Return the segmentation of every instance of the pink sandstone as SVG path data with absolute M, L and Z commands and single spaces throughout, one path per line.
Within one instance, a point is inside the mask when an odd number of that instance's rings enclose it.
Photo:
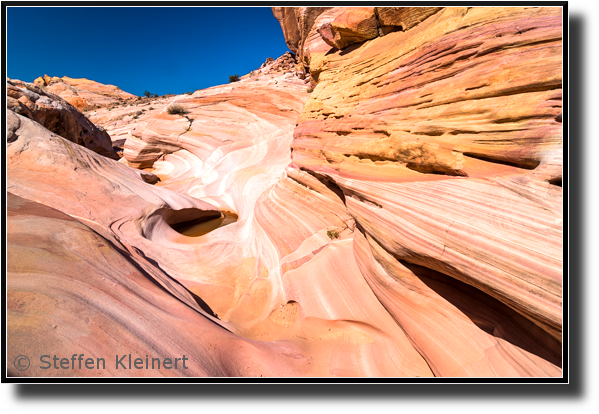
M 456 365 L 447 365 L 448 357 L 437 350 L 423 353 L 436 375 L 560 375 L 559 344 L 561 340 L 561 144 L 561 16 L 559 8 L 520 9 L 445 8 L 404 32 L 393 32 L 342 52 L 325 48 L 308 35 L 298 43 L 304 45 L 303 57 L 316 55 L 305 46 L 313 43 L 318 58 L 316 86 L 299 119 L 292 145 L 293 162 L 302 169 L 316 173 L 338 187 L 350 215 L 357 221 L 360 233 L 391 258 L 405 275 L 418 268 L 460 281 L 459 290 L 475 288 L 499 301 L 504 315 L 524 327 L 533 322 L 536 329 L 524 328 L 535 341 L 546 341 L 553 358 L 539 350 L 527 350 L 550 362 L 539 372 L 540 364 L 497 360 L 496 354 L 467 352 L 456 344 L 452 354 Z M 367 260 L 362 247 L 360 267 L 373 290 L 402 326 L 398 313 L 392 310 L 410 296 L 398 285 L 383 280 L 384 271 L 371 269 L 384 259 Z M 455 331 L 466 329 L 446 323 L 443 331 L 422 321 L 410 337 L 417 349 L 426 350 L 431 342 L 448 342 Z M 326 14 L 329 21 L 336 19 L 331 9 L 317 17 L 313 29 Z M 474 372 L 461 370 L 466 365 L 481 360 Z M 426 293 L 441 309 L 449 304 Z M 426 318 L 426 309 L 419 309 L 418 314 Z M 507 317 L 496 315 L 497 322 Z M 389 268 L 393 275 L 400 271 Z
M 137 100 L 138 97 L 122 90 L 116 86 L 104 84 L 83 78 L 77 79 L 64 76 L 62 78 L 45 75 L 35 79 L 33 83 L 44 88 L 49 92 L 54 93 L 81 110 L 87 107 L 104 106 L 117 103 L 123 103 L 126 101 Z
M 10 249 L 19 260 L 9 260 L 9 355 L 31 336 L 48 338 L 67 353 L 85 343 L 97 355 L 117 350 L 121 341 L 141 355 L 158 348 L 163 353 L 191 352 L 196 363 L 192 372 L 155 371 L 147 375 L 553 377 L 561 376 L 562 227 L 561 16 L 558 8 L 272 8 L 293 53 L 269 61 L 237 82 L 177 96 L 90 111 L 87 115 L 125 149 L 118 163 L 55 135 L 33 119 L 9 112 L 12 137 L 7 147 Z M 208 233 L 195 237 L 181 233 L 180 225 L 194 219 L 211 220 Z M 27 352 L 36 353 L 44 344 L 31 341 Z M 182 105 L 184 113 L 168 114 L 172 105 Z M 307 94 L 304 76 L 315 90 Z

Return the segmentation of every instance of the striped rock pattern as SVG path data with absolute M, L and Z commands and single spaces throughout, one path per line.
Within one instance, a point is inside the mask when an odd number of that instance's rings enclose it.
M 315 45 L 319 56 L 317 84 L 300 117 L 292 145 L 293 164 L 323 178 L 338 189 L 348 212 L 357 224 L 354 249 L 361 271 L 379 299 L 404 329 L 437 376 L 559 376 L 561 363 L 562 231 L 561 8 L 445 8 L 407 30 L 397 31 L 338 51 Z M 475 302 L 492 304 L 483 311 L 473 312 Z M 451 292 L 441 289 L 439 283 L 451 285 Z M 456 339 L 456 332 L 461 332 L 467 340 Z M 318 30 L 319 16 L 311 31 Z M 448 349 L 434 348 L 437 343 Z
M 95 357 L 131 352 L 138 356 L 191 354 L 190 371 L 104 372 L 108 375 L 491 377 L 561 376 L 561 243 L 562 237 L 561 144 L 561 10 L 553 8 L 376 8 L 275 8 L 288 44 L 304 67 L 274 73 L 258 71 L 236 83 L 124 107 L 99 108 L 88 115 L 125 148 L 119 163 L 64 140 L 28 118 L 9 112 L 12 137 L 7 146 L 9 206 L 9 357 L 25 345 L 32 356 L 46 349 L 43 341 L 26 343 L 31 336 L 44 337 L 67 355 L 83 348 Z M 307 95 L 303 75 L 309 76 L 313 92 Z M 12 375 L 49 375 L 39 371 Z M 168 114 L 175 104 L 183 110 Z
M 163 377 L 301 375 L 305 364 L 298 350 L 284 343 L 280 344 L 252 341 L 237 336 L 212 321 L 199 307 L 192 297 L 178 298 L 170 294 L 168 285 L 161 285 L 121 248 L 77 220 L 52 208 L 7 193 L 8 211 L 8 267 L 7 280 L 8 360 L 13 362 L 19 354 L 29 355 L 31 366 L 27 371 L 19 372 L 8 363 L 8 376 L 78 376 L 93 377 L 138 376 Z M 94 369 L 79 368 L 78 362 L 65 368 L 41 370 L 40 357 L 47 353 L 70 359 L 72 355 L 84 353 L 84 360 L 92 357 Z M 177 366 L 151 365 L 153 357 L 161 360 L 179 358 Z M 122 357 L 130 354 L 133 361 L 140 357 L 142 369 L 129 369 L 128 359 Z M 96 358 L 103 358 L 104 362 L 96 366 Z M 188 358 L 184 368 L 181 358 Z M 150 362 L 146 370 L 146 356 Z

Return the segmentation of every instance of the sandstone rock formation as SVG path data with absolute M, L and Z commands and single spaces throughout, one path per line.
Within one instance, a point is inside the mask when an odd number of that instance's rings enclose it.
M 87 115 L 125 149 L 118 163 L 51 133 L 39 123 L 9 111 L 10 138 L 7 147 L 9 206 L 9 356 L 24 345 L 32 356 L 41 350 L 44 341 L 25 343 L 28 337 L 46 338 L 67 354 L 86 346 L 95 357 L 133 351 L 137 355 L 190 353 L 192 371 L 101 372 L 105 375 L 148 375 L 472 377 L 560 377 L 562 364 L 561 17 L 559 8 L 431 8 L 393 7 L 323 8 L 274 8 L 292 53 L 271 60 L 237 82 L 183 95 L 96 109 Z M 61 375 L 36 371 L 11 375 Z M 308 94 L 306 79 L 315 90 Z
M 273 375 L 278 376 L 301 375 L 300 362 L 288 345 L 252 341 L 237 336 L 214 323 L 188 294 L 186 300 L 176 299 L 148 273 L 129 257 L 127 252 L 77 220 L 52 208 L 15 196 L 9 192 L 7 197 L 8 211 L 8 271 L 7 278 L 8 360 L 13 361 L 20 353 L 37 358 L 26 373 L 31 376 L 91 377 L 140 376 L 158 377 L 209 376 L 250 376 Z M 79 368 L 78 364 L 72 369 L 40 369 L 39 352 L 66 357 L 84 352 L 86 358 L 92 358 L 94 369 Z M 187 357 L 185 370 L 180 359 L 176 368 L 156 365 L 152 368 L 125 370 L 127 359 L 117 367 L 116 358 L 129 354 L 142 359 L 144 368 L 147 355 L 162 360 Z M 24 375 L 8 364 L 8 376 Z M 96 365 L 96 358 L 104 358 L 104 363 Z
M 314 86 L 318 81 L 318 76 L 322 68 L 324 56 L 333 48 L 342 49 L 392 32 L 409 30 L 440 10 L 442 10 L 438 7 L 292 7 L 273 7 L 273 13 L 280 23 L 289 47 L 293 52 L 298 54 L 300 63 L 312 77 L 311 81 Z
M 559 8 L 445 8 L 405 32 L 392 32 L 353 49 L 326 50 L 308 34 L 299 44 L 312 45 L 323 58 L 318 65 L 317 85 L 300 118 L 292 142 L 293 162 L 303 170 L 310 171 L 333 183 L 341 192 L 349 214 L 356 220 L 359 232 L 358 264 L 374 292 L 410 337 L 436 375 L 559 375 L 561 331 L 561 224 L 561 97 L 561 14 Z M 444 327 L 427 324 L 440 316 L 422 316 L 436 308 L 459 310 L 469 316 L 471 328 L 489 342 L 477 341 L 476 351 L 456 348 L 451 360 L 429 347 L 434 343 L 446 345 L 455 339 L 455 331 L 466 332 L 445 318 Z M 432 277 L 468 295 L 473 286 L 483 302 L 497 300 L 492 323 L 484 322 L 466 304 L 427 280 Z M 519 329 L 542 347 L 534 349 L 504 335 L 509 322 L 511 336 Z M 407 311 L 415 291 L 433 301 L 426 309 Z M 333 22 L 332 9 L 315 19 L 313 31 L 326 13 Z M 499 349 L 513 356 L 507 359 L 496 357 Z M 515 356 L 524 349 L 528 352 L 525 361 Z M 416 313 L 427 321 L 413 322 Z M 413 285 L 418 279 L 429 287 Z M 413 334 L 407 325 L 418 324 Z M 304 56 L 313 56 L 312 50 L 304 50 Z M 506 341 L 513 348 L 506 352 Z
M 82 266 L 96 267 L 95 249 L 107 244 L 139 267 L 174 298 L 238 336 L 241 347 L 246 340 L 257 344 L 256 350 L 236 355 L 234 361 L 203 362 L 216 346 L 224 354 L 238 348 L 220 344 L 227 339 L 224 331 L 201 344 L 194 339 L 207 323 L 200 324 L 179 340 L 178 349 L 201 347 L 196 353 L 194 375 L 335 376 L 431 376 L 426 363 L 410 345 L 407 338 L 371 292 L 353 260 L 351 232 L 340 229 L 339 239 L 331 240 L 326 234 L 331 225 L 345 226 L 335 215 L 350 219 L 330 190 L 309 176 L 296 178 L 318 188 L 325 196 L 313 196 L 297 181 L 285 179 L 268 194 L 264 192 L 276 184 L 290 160 L 289 148 L 296 118 L 307 95 L 303 81 L 283 75 L 255 81 L 242 81 L 176 98 L 162 109 L 176 103 L 184 105 L 195 118 L 191 128 L 175 142 L 165 130 L 176 115 L 154 114 L 155 120 L 139 121 L 138 129 L 152 124 L 160 132 L 157 148 L 179 145 L 178 150 L 163 155 L 151 166 L 162 181 L 153 186 L 145 182 L 140 171 L 101 157 L 45 131 L 41 126 L 15 114 L 22 126 L 8 149 L 9 191 L 22 199 L 40 200 L 48 207 L 62 211 L 99 235 L 89 254 L 82 250 L 74 253 L 88 262 Z M 198 238 L 176 232 L 178 222 L 218 217 L 221 213 L 212 206 L 238 217 L 236 221 Z M 278 207 L 269 199 L 290 196 L 299 190 L 297 208 L 290 217 L 296 225 L 287 228 L 288 234 L 273 232 L 268 221 L 278 219 Z M 166 312 L 149 321 L 136 322 L 134 331 L 159 329 Z M 49 309 L 44 324 L 35 334 L 50 330 L 63 311 Z M 117 344 L 91 334 L 85 341 L 99 341 L 91 348 L 115 351 Z M 111 269 L 92 273 L 92 278 L 101 277 L 119 282 L 120 274 Z M 103 297 L 109 306 L 127 298 L 107 292 Z M 43 168 L 55 172 L 41 182 L 36 172 Z M 16 296 L 44 282 L 35 279 L 32 286 L 14 289 Z M 79 342 L 62 338 L 64 349 L 74 349 Z M 292 250 L 271 243 L 282 235 Z M 260 217 L 268 222 L 258 223 L 254 213 L 260 197 Z M 127 335 L 126 341 L 145 341 L 145 335 Z M 322 279 L 315 270 L 325 265 L 328 277 Z M 23 322 L 15 322 L 15 330 L 30 332 Z M 149 313 L 147 305 L 139 304 L 134 313 Z M 17 280 L 20 268 L 12 268 L 11 280 Z M 263 363 L 251 356 L 255 351 L 265 356 Z M 68 305 L 76 309 L 89 299 Z M 22 343 L 22 336 L 13 340 L 13 344 Z M 72 330 L 75 320 L 65 322 Z M 301 280 L 305 277 L 312 279 L 308 285 Z M 108 324 L 108 332 L 119 327 Z M 105 282 L 92 280 L 92 286 Z
M 83 78 L 76 79 L 65 76 L 61 78 L 45 75 L 35 79 L 33 83 L 54 94 L 59 96 L 80 110 L 89 107 L 100 106 L 100 107 L 132 100 L 139 99 L 136 95 L 131 94 L 122 90 L 116 86 L 104 84 Z
M 294 53 L 286 52 L 276 60 L 270 57 L 257 69 L 251 72 L 247 75 L 242 76 L 241 79 L 251 78 L 255 80 L 261 75 L 274 75 L 284 73 L 291 73 L 295 71 L 297 67 L 297 63 Z
M 119 159 L 112 147 L 111 139 L 104 129 L 95 125 L 75 108 L 63 99 L 35 85 L 15 80 L 7 80 L 7 108 L 9 112 L 13 112 L 33 120 L 55 133 L 70 141 L 84 146 L 100 154 L 115 159 Z M 19 123 L 17 120 L 14 125 L 8 124 L 8 140 L 12 140 L 11 135 L 15 128 L 18 128 Z M 18 119 L 12 117 L 8 119 Z
M 325 42 L 329 45 L 338 49 L 342 49 L 350 45 L 372 39 L 378 36 L 378 25 L 374 7 L 358 7 L 354 8 L 346 8 L 336 17 L 331 21 L 325 23 L 318 27 L 317 31 Z

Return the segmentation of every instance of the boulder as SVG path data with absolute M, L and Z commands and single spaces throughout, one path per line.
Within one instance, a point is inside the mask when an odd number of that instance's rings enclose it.
M 104 129 L 95 125 L 73 106 L 61 98 L 36 85 L 18 81 L 7 80 L 7 104 L 8 110 L 33 120 L 53 132 L 72 142 L 86 147 L 100 154 L 113 159 L 119 158 L 113 149 L 110 137 Z
M 334 20 L 325 23 L 317 29 L 324 41 L 329 45 L 338 49 L 343 49 L 350 45 L 372 39 L 379 36 L 377 19 L 374 7 L 350 7 L 340 14 Z

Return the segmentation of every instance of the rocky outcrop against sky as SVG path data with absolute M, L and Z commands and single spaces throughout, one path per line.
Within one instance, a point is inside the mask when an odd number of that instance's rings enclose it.
M 8 142 L 14 138 L 13 133 L 19 128 L 20 122 L 18 117 L 14 117 L 11 113 L 18 114 L 30 119 L 43 126 L 52 132 L 61 136 L 69 141 L 86 147 L 100 154 L 115 159 L 119 158 L 113 149 L 111 139 L 104 129 L 95 125 L 74 107 L 58 96 L 33 84 L 9 79 L 7 83 L 7 107 L 9 115 L 9 120 L 14 120 L 15 123 L 8 122 Z
M 138 98 L 137 96 L 124 91 L 113 85 L 106 85 L 95 81 L 82 78 L 77 79 L 66 76 L 61 78 L 45 75 L 35 79 L 33 83 L 38 86 L 43 87 L 48 91 L 53 93 L 61 97 L 74 106 L 81 110 L 90 107 L 101 107 L 113 104 L 122 104 L 127 101 L 134 100 Z
M 291 51 L 230 83 L 182 95 L 99 105 L 85 115 L 107 133 L 122 157 L 117 161 L 56 131 L 35 114 L 31 86 L 12 84 L 7 161 L 9 262 L 8 267 L 8 358 L 25 348 L 33 356 L 50 343 L 67 355 L 83 347 L 94 357 L 133 352 L 135 356 L 187 354 L 190 370 L 100 371 L 92 375 L 388 377 L 558 377 L 562 376 L 562 239 L 561 8 L 414 8 L 410 7 L 310 8 L 273 8 Z M 14 375 L 91 375 L 85 370 L 10 372 Z M 84 84 L 42 78 L 46 89 L 35 92 L 40 96 L 59 83 L 82 89 Z M 104 97 L 102 85 L 85 89 Z

